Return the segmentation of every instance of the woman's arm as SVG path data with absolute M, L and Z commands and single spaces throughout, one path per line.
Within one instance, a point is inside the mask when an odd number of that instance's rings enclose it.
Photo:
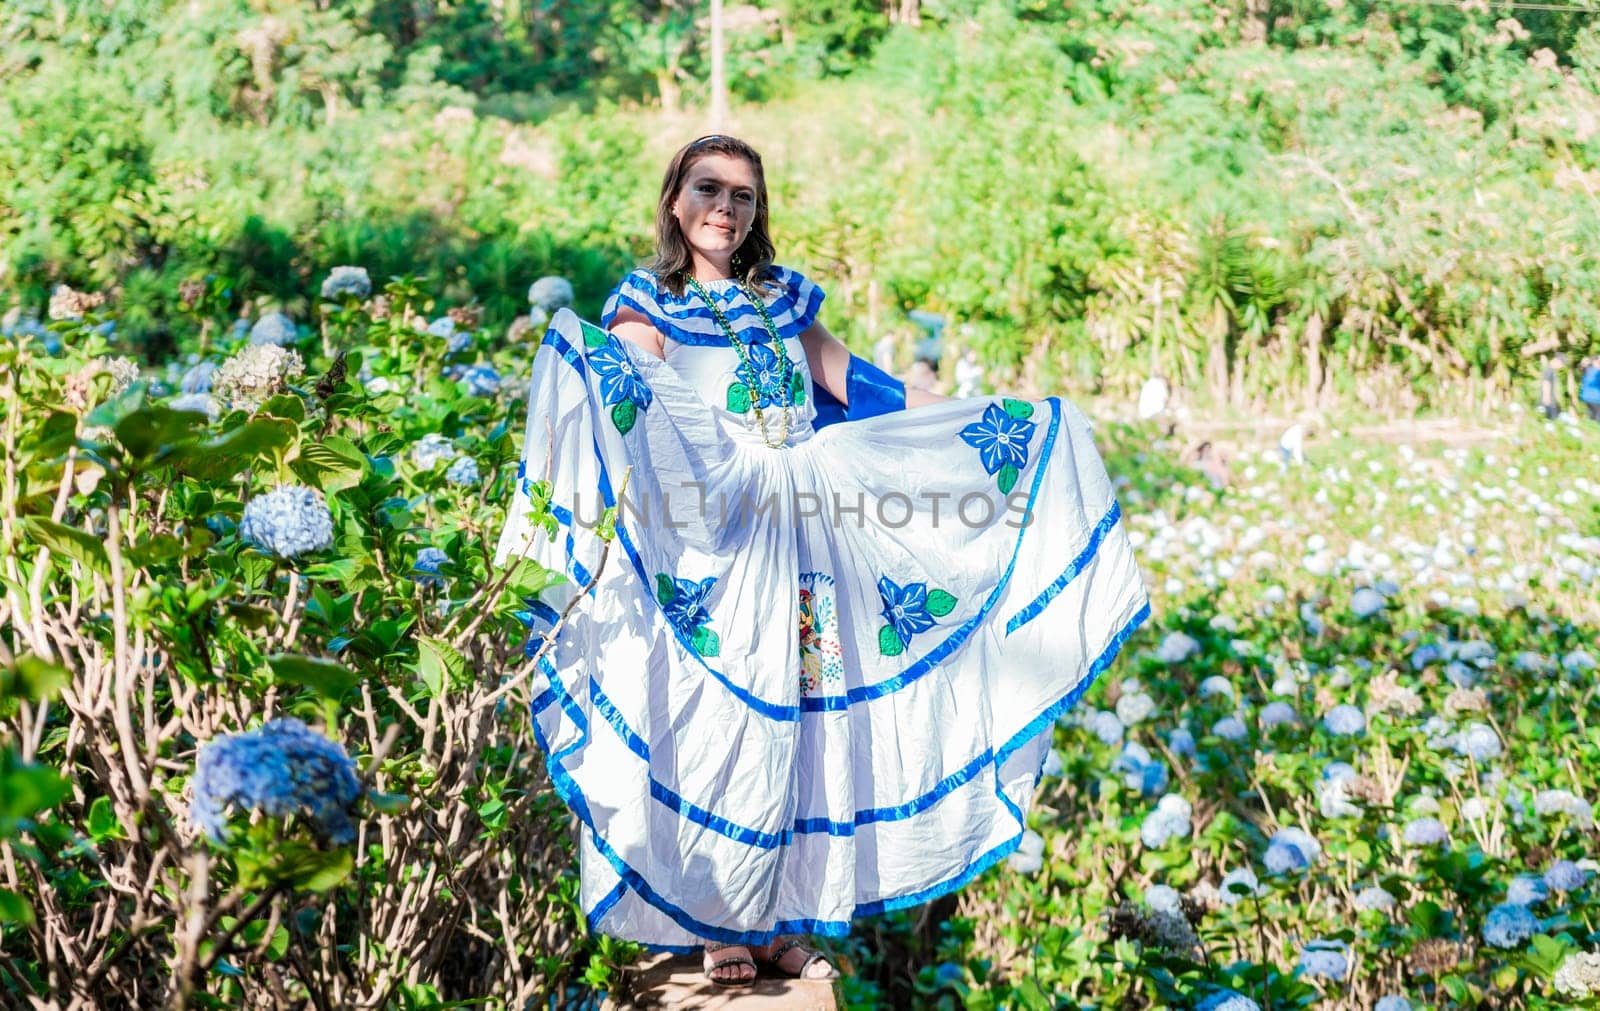
M 664 359 L 664 340 L 662 335 L 652 326 L 647 318 L 637 311 L 627 306 L 619 306 L 616 311 L 610 328 L 611 332 L 645 350 L 657 357 Z
M 851 354 L 846 346 L 829 332 L 820 321 L 814 323 L 800 334 L 800 339 L 814 382 L 820 385 L 837 400 L 848 407 L 848 379 Z M 949 399 L 940 395 L 918 390 L 906 389 L 906 406 L 910 408 L 923 406 Z

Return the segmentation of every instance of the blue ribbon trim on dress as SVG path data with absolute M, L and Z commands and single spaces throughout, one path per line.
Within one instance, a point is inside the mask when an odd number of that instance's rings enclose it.
M 641 296 L 647 295 L 641 287 L 625 281 L 611 295 L 601 316 L 601 327 L 609 327 L 614 320 L 617 306 L 626 306 L 648 319 L 663 336 L 683 345 L 703 347 L 724 347 L 729 343 L 714 314 L 700 303 L 698 296 L 684 300 L 682 309 L 669 312 L 660 303 L 660 288 L 652 299 L 640 298 L 626 289 L 633 286 Z M 786 284 L 778 299 L 789 304 L 768 306 L 768 313 L 780 335 L 786 339 L 796 338 L 814 322 L 824 299 L 822 290 L 807 281 L 808 292 L 804 304 Z M 729 305 L 730 300 L 719 300 L 719 308 L 737 333 L 751 329 L 750 343 L 770 343 L 771 338 L 758 311 L 751 304 Z M 703 323 L 704 329 L 685 329 L 683 323 Z
M 695 651 L 689 639 L 668 620 L 666 625 L 684 651 L 742 702 L 762 715 L 780 722 L 799 722 L 803 712 L 845 711 L 850 705 L 890 694 L 926 675 L 959 647 L 982 622 L 1008 586 L 1030 522 L 1019 530 L 1010 562 L 982 608 L 920 659 L 898 674 L 870 685 L 861 686 L 843 695 L 804 697 L 798 707 L 770 702 L 737 685 L 721 671 L 711 666 Z M 1045 398 L 1051 409 L 1051 418 L 1036 464 L 1025 514 L 1032 512 L 1059 433 L 1061 414 L 1059 397 Z M 659 608 L 646 567 L 619 517 L 615 527 L 616 535 L 651 601 Z M 552 327 L 547 331 L 543 342 L 557 352 L 587 384 L 587 364 L 559 331 Z M 602 497 L 608 507 L 616 505 L 607 466 L 596 434 L 593 445 Z M 569 559 L 571 541 L 569 528 Z
M 1030 603 L 1013 615 L 1006 624 L 1006 636 L 1010 635 L 1022 626 L 1037 617 L 1060 592 L 1081 573 L 1097 552 L 1100 543 L 1115 525 L 1120 517 L 1120 504 L 1114 500 L 1111 507 L 1094 528 L 1085 546 L 1056 579 Z
M 656 892 L 598 833 L 581 788 L 561 764 L 562 760 L 588 742 L 588 725 L 564 689 L 556 689 L 553 668 L 546 669 L 553 685 L 532 702 L 534 731 L 556 791 L 589 831 L 592 842 L 621 880 L 586 916 L 592 929 L 602 932 L 600 919 L 622 899 L 621 887 L 629 889 L 696 937 L 727 943 L 765 944 L 781 933 L 806 933 L 830 937 L 846 936 L 855 918 L 922 904 L 966 885 L 1016 850 L 1022 839 L 1025 826 L 1021 813 L 996 783 L 996 794 L 1018 822 L 1018 833 L 981 856 L 956 876 L 911 894 L 856 905 L 849 921 L 810 919 L 779 921 L 770 931 L 734 931 L 701 922 Z M 1027 724 L 997 752 L 993 764 L 995 768 L 1079 700 L 1113 661 L 1127 640 L 1150 615 L 1150 606 L 1147 600 L 1103 649 L 1079 684 Z M 536 716 L 558 702 L 580 730 L 578 740 L 554 753 Z M 658 949 L 685 951 L 693 947 L 654 945 Z

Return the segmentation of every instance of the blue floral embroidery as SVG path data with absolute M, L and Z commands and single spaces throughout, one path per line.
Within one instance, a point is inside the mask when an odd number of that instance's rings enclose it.
M 606 405 L 614 405 L 625 401 L 633 403 L 640 409 L 648 408 L 653 400 L 653 395 L 624 349 L 613 343 L 589 351 L 589 363 L 599 377 L 601 393 Z
M 781 368 L 771 343 L 746 344 L 754 388 L 759 396 L 759 404 L 762 408 L 784 404 L 789 396 L 789 378 Z
M 912 582 L 901 586 L 883 575 L 877 583 L 883 604 L 882 615 L 887 622 L 879 631 L 880 653 L 886 656 L 896 656 L 904 652 L 914 635 L 934 627 L 937 619 L 951 614 L 959 600 L 947 591 L 936 588 L 930 590 L 925 582 Z
M 705 604 L 716 582 L 716 576 L 697 581 L 677 578 L 661 572 L 656 577 L 657 597 L 670 624 L 702 656 L 717 656 L 720 651 L 720 640 L 716 633 L 706 627 L 712 619 Z
M 1033 412 L 1033 406 L 1025 401 L 1006 399 L 1002 405 L 988 404 L 981 420 L 969 425 L 960 432 L 961 439 L 979 451 L 981 461 L 988 474 L 998 476 L 998 483 L 1002 494 L 1008 494 L 1015 485 L 1019 473 L 1027 464 L 1031 439 L 1036 426 L 1029 418 Z

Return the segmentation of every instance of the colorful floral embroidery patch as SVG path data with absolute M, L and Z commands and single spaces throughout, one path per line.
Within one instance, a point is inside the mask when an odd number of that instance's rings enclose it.
M 604 403 L 611 407 L 610 416 L 618 432 L 625 435 L 635 426 L 639 412 L 648 408 L 653 400 L 653 394 L 621 344 L 607 332 L 586 322 L 582 326 L 589 364 L 599 378 L 600 392 Z
M 706 604 L 717 578 L 711 577 L 698 581 L 676 578 L 664 573 L 658 573 L 655 578 L 658 599 L 668 620 L 679 634 L 689 641 L 696 653 L 703 657 L 714 657 L 720 653 L 720 639 L 716 632 L 707 627 L 711 619 Z
M 1029 420 L 1034 410 L 1033 405 L 1025 401 L 1006 398 L 1000 405 L 988 404 L 981 420 L 965 427 L 960 434 L 961 438 L 979 451 L 982 464 L 989 474 L 996 477 L 1001 494 L 1009 494 L 1015 485 L 1021 471 L 1028 462 L 1029 446 L 1036 424 Z
M 930 590 L 925 582 L 913 582 L 900 586 L 884 575 L 877 583 L 883 604 L 882 615 L 888 623 L 879 630 L 880 653 L 885 656 L 897 656 L 904 652 L 915 634 L 932 628 L 937 624 L 936 619 L 951 614 L 959 600 L 947 591 L 937 588 Z
M 842 685 L 844 672 L 843 652 L 839 629 L 837 605 L 833 577 L 821 572 L 806 572 L 799 576 L 799 648 L 801 661 L 800 682 L 802 694 L 808 696 L 821 694 L 828 689 L 836 689 Z

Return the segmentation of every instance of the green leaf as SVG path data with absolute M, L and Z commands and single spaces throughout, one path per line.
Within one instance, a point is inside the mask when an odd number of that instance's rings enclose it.
M 586 321 L 582 321 L 581 328 L 585 346 L 590 349 L 594 349 L 606 346 L 609 342 L 611 336 L 604 330 Z
M 160 405 L 145 406 L 121 418 L 114 427 L 115 436 L 132 457 L 147 458 L 168 447 L 193 441 L 197 431 L 207 423 L 204 414 L 187 411 L 176 411 Z
M 38 658 L 31 653 L 18 656 L 10 668 L 0 669 L 0 699 L 19 696 L 35 701 L 52 697 L 63 687 L 71 681 L 71 674 L 64 666 Z
M 749 411 L 751 404 L 750 389 L 744 384 L 735 382 L 729 385 L 726 394 L 726 406 L 729 411 L 736 414 L 743 414 Z
M 419 640 L 418 673 L 431 696 L 441 699 L 449 688 L 462 686 L 466 681 L 466 660 L 448 643 L 438 638 L 424 637 Z
M 36 922 L 30 903 L 19 894 L 11 890 L 0 888 L 0 924 L 11 923 L 29 926 Z
M 291 393 L 280 393 L 269 398 L 256 413 L 298 422 L 305 420 L 305 410 L 304 403 L 298 395 Z
M 10 750 L 0 750 L 0 835 L 4 835 L 6 822 L 32 817 L 41 811 L 52 807 L 70 793 L 70 784 L 53 769 L 47 766 L 23 762 Z
M 250 466 L 259 458 L 282 453 L 293 445 L 300 432 L 294 423 L 279 419 L 262 418 L 248 422 L 218 438 L 196 442 L 183 447 L 178 457 L 185 472 L 199 479 L 211 481 L 228 479 Z
M 898 634 L 892 625 L 885 625 L 879 630 L 879 643 L 880 653 L 885 656 L 898 656 L 904 652 L 904 645 L 901 641 Z
M 1003 408 L 1008 415 L 1015 419 L 1024 420 L 1030 418 L 1034 412 L 1034 406 L 1028 402 L 1010 398 L 1005 398 L 1002 402 Z
M 519 596 L 531 596 L 550 586 L 563 581 L 565 577 L 558 571 L 545 567 L 531 558 L 523 558 L 518 563 L 507 582 L 506 586 Z
M 1009 495 L 1018 480 L 1019 470 L 1013 465 L 1008 463 L 1002 465 L 997 475 L 999 489 L 1003 495 Z
M 314 892 L 325 892 L 343 882 L 353 869 L 353 858 L 349 846 L 331 850 L 319 850 L 303 843 L 290 841 L 280 845 L 278 852 L 279 857 L 273 876 L 297 889 Z
M 268 662 L 278 682 L 298 685 L 312 689 L 325 698 L 339 700 L 359 682 L 359 677 L 343 665 L 331 660 L 295 654 L 280 654 L 268 656 Z
M 365 796 L 375 810 L 385 814 L 398 814 L 406 810 L 410 805 L 410 797 L 400 794 L 390 794 L 372 790 L 368 790 Z
M 613 406 L 611 416 L 615 426 L 620 434 L 626 435 L 634 426 L 637 420 L 637 406 L 630 400 L 625 400 Z
M 368 467 L 366 456 L 346 439 L 333 437 L 322 441 L 303 444 L 292 468 L 303 480 L 328 494 L 356 486 L 363 478 Z
M 26 536 L 57 555 L 74 560 L 104 574 L 109 574 L 109 561 L 104 547 L 99 539 L 84 531 L 58 523 L 42 517 L 32 516 L 22 519 Z
M 691 643 L 697 654 L 703 657 L 717 657 L 720 652 L 720 638 L 714 631 L 703 626 L 696 629 L 692 638 Z
M 121 839 L 126 837 L 112 807 L 110 799 L 104 795 L 95 799 L 90 806 L 87 818 L 87 828 L 92 839 L 97 843 L 113 839 Z
M 659 603 L 664 606 L 670 603 L 677 594 L 675 582 L 670 576 L 664 573 L 657 573 L 656 578 L 656 595 Z
M 933 589 L 928 593 L 926 605 L 929 614 L 935 617 L 943 617 L 951 613 L 957 605 L 957 598 L 943 589 Z

